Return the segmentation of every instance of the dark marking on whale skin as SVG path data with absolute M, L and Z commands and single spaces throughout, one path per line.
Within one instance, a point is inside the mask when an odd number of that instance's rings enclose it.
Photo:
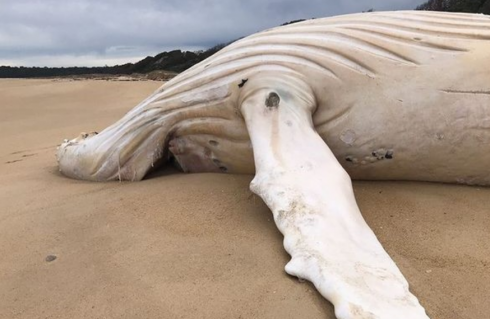
M 242 82 L 239 84 L 238 85 L 239 88 L 242 88 L 245 84 L 246 82 L 247 84 L 248 79 L 242 79 Z
M 393 159 L 393 154 L 394 154 L 393 150 L 388 150 L 386 153 L 385 158 L 388 159 Z
M 374 157 L 379 161 L 380 161 L 385 159 L 386 151 L 384 149 L 380 149 L 376 151 L 374 151 L 371 153 L 373 157 Z
M 217 146 L 220 144 L 218 142 L 214 140 L 210 140 L 209 143 L 211 146 Z
M 280 103 L 280 98 L 278 94 L 274 92 L 270 92 L 267 98 L 266 97 L 265 105 L 269 108 L 278 107 Z

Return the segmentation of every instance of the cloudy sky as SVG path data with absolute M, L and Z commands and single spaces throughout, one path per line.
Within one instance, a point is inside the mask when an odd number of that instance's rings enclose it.
M 174 49 L 196 50 L 208 48 L 216 44 L 226 42 L 291 20 L 359 12 L 373 8 L 377 11 L 412 9 L 426 1 L 422 0 L 165 0 L 0 0 L 0 65 L 21 66 L 91 66 L 120 64 L 137 61 L 146 56 Z

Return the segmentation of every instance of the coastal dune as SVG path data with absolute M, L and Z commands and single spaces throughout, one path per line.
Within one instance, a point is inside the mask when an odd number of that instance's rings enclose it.
M 277 231 L 270 212 L 261 200 L 249 191 L 248 186 L 253 176 L 220 174 L 183 174 L 171 167 L 162 168 L 138 183 L 123 182 L 95 183 L 69 179 L 59 174 L 54 154 L 57 146 L 63 139 L 76 137 L 80 132 L 100 131 L 114 122 L 162 84 L 154 81 L 80 80 L 67 79 L 15 80 L 3 79 L 0 85 L 0 318 L 272 318 L 334 318 L 332 306 L 318 294 L 312 284 L 302 283 L 284 273 L 284 266 L 290 260 L 282 246 L 282 235 Z M 356 198 L 366 220 L 409 281 L 411 288 L 432 319 L 488 319 L 490 307 L 490 188 L 411 182 L 364 182 L 353 182 Z

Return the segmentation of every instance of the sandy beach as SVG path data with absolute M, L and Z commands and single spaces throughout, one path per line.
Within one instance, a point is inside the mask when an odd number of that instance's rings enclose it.
M 59 175 L 54 154 L 57 146 L 64 138 L 73 138 L 83 131 L 99 131 L 114 122 L 159 86 L 161 82 L 145 81 L 62 80 L 44 79 L 40 80 L 0 80 L 0 318 L 207 318 L 334 319 L 332 306 L 318 294 L 311 284 L 303 283 L 285 273 L 283 268 L 289 259 L 282 246 L 282 236 L 275 227 L 270 211 L 247 187 L 253 176 L 218 174 L 182 174 L 171 168 L 162 169 L 139 183 L 93 183 L 69 179 Z M 489 319 L 490 309 L 490 188 L 407 182 L 363 182 L 354 182 L 357 200 L 367 221 L 406 277 L 432 319 Z

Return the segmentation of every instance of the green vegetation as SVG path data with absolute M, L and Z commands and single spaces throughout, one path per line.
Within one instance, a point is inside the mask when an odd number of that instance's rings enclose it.
M 194 52 L 177 50 L 161 53 L 153 57 L 150 56 L 136 63 L 129 63 L 122 65 L 118 65 L 111 67 L 68 67 L 64 68 L 30 67 L 18 67 L 0 66 L 0 78 L 18 78 L 41 77 L 71 76 L 78 75 L 96 74 L 113 75 L 127 75 L 135 73 L 148 73 L 153 71 L 162 70 L 176 72 L 181 72 L 205 59 L 226 46 L 225 44 L 219 44 L 207 50 Z
M 442 11 L 453 12 L 478 13 L 490 14 L 490 0 L 430 0 L 425 3 L 417 7 L 416 10 Z

